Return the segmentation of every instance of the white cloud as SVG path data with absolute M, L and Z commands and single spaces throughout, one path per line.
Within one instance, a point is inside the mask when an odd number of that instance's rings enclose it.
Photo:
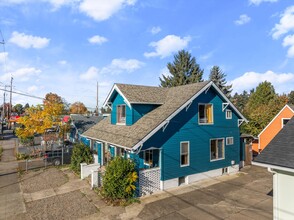
M 272 71 L 269 70 L 264 73 L 251 72 L 247 72 L 245 73 L 241 76 L 227 83 L 233 85 L 233 90 L 234 94 L 236 92 L 240 93 L 244 91 L 244 90 L 248 91 L 255 87 L 260 83 L 266 81 L 270 82 L 274 85 L 275 91 L 281 94 L 282 93 L 288 93 L 293 89 L 294 81 L 294 73 L 276 73 Z
M 18 46 L 26 49 L 31 48 L 40 49 L 45 47 L 49 45 L 50 39 L 36 36 L 28 35 L 15 31 L 12 33 L 12 37 L 9 40 L 9 42 L 17 45 Z
M 7 73 L 1 76 L 0 79 L 2 81 L 6 81 L 10 80 L 11 75 L 12 76 L 19 81 L 25 81 L 29 80 L 32 76 L 36 76 L 40 74 L 41 72 L 41 70 L 33 67 L 24 67 L 26 68 L 21 68 L 16 70 L 9 73 Z
M 3 63 L 7 60 L 8 56 L 8 52 L 1 52 L 0 55 L 0 63 Z
M 62 60 L 58 61 L 58 64 L 62 65 L 66 65 L 67 63 L 67 61 L 65 60 Z
M 238 25 L 243 25 L 250 22 L 251 20 L 251 19 L 248 15 L 244 14 L 243 14 L 239 16 L 239 19 L 234 21 L 235 24 Z
M 150 32 L 154 35 L 160 32 L 161 30 L 162 29 L 158 26 L 154 27 L 152 27 Z
M 170 76 L 171 76 L 171 75 L 167 67 L 165 67 L 161 69 L 160 72 L 159 77 L 163 78 L 162 77 L 163 75 L 167 77 Z
M 92 66 L 87 70 L 88 71 L 80 75 L 80 79 L 85 80 L 90 80 L 94 79 L 98 77 L 98 73 L 99 71 L 96 67 Z
M 101 73 L 104 74 L 109 74 L 107 73 L 114 74 L 118 74 L 124 71 L 129 72 L 129 73 L 141 68 L 143 65 L 144 67 L 144 63 L 138 60 L 134 59 L 113 59 L 110 65 L 106 66 L 107 67 L 102 68 Z
M 155 48 L 155 51 L 153 52 L 145 52 L 144 55 L 146 57 L 154 57 L 159 56 L 162 58 L 170 56 L 173 53 L 183 49 L 187 47 L 188 43 L 191 41 L 191 37 L 189 36 L 182 38 L 178 36 L 174 35 L 167 35 L 167 36 L 160 40 L 156 42 L 152 42 L 148 45 Z
M 34 92 L 38 90 L 38 87 L 34 85 L 29 87 L 28 86 L 27 92 L 29 93 Z
M 213 56 L 214 52 L 215 51 L 211 51 L 205 54 L 200 56 L 199 59 L 203 61 L 205 61 L 209 59 Z
M 88 39 L 89 42 L 93 44 L 98 44 L 100 45 L 108 41 L 108 39 L 102 36 L 96 35 Z
M 97 21 L 101 21 L 109 19 L 111 16 L 126 6 L 131 6 L 135 4 L 137 0 L 106 0 L 108 1 L 102 0 L 83 0 L 79 6 L 80 11 L 84 13 L 88 16 L 92 18 Z
M 294 35 L 289 35 L 285 37 L 283 41 L 283 46 L 285 47 L 289 46 L 289 48 L 287 52 L 287 57 L 291 58 L 294 57 Z
M 53 5 L 53 9 L 56 10 L 65 5 L 68 5 L 75 1 L 71 0 L 49 0 L 47 1 Z
M 280 22 L 277 24 L 275 24 L 275 26 L 272 30 L 272 36 L 274 39 L 278 39 L 281 35 L 286 34 L 290 31 L 294 31 L 294 5 L 289 7 L 288 7 L 281 16 Z
M 249 4 L 252 5 L 258 5 L 264 2 L 276 2 L 279 0 L 249 0 Z

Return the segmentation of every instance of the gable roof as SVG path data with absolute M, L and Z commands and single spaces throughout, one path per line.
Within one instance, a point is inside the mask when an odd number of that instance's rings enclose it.
M 115 91 L 121 95 L 126 103 L 127 104 L 131 107 L 130 103 L 131 104 L 162 104 L 164 103 L 168 88 L 157 87 L 151 86 L 133 85 L 127 84 L 120 84 L 116 83 L 112 88 L 107 97 L 103 105 L 104 108 L 108 103 L 110 103 Z
M 93 126 L 102 120 L 104 118 L 101 116 L 92 116 L 76 115 L 72 114 L 71 116 L 72 122 L 76 128 L 79 132 L 80 133 L 82 133 L 86 131 Z
M 259 138 L 262 133 L 272 124 L 279 115 L 283 112 L 285 108 L 289 108 L 293 113 L 294 115 L 294 105 L 290 104 L 286 104 L 279 112 L 277 115 L 276 113 L 276 115 L 264 129 L 259 133 L 258 138 Z
M 244 117 L 233 105 L 212 81 L 207 81 L 186 85 L 169 88 L 160 88 L 157 96 L 163 96 L 157 99 L 163 101 L 163 104 L 145 115 L 134 124 L 130 126 L 111 125 L 109 117 L 103 120 L 98 124 L 94 126 L 83 134 L 84 136 L 119 146 L 128 148 L 137 149 L 155 133 L 165 125 L 176 115 L 193 101 L 197 97 L 212 86 L 218 91 L 225 101 L 229 103 L 239 117 L 247 121 Z M 154 93 L 156 87 L 144 87 L 144 93 L 148 93 L 148 88 Z M 131 85 L 128 85 L 122 89 L 132 88 L 137 88 L 141 87 L 128 87 Z M 129 92 L 127 97 L 132 97 Z M 140 94 L 139 89 L 137 94 Z M 110 94 L 107 99 L 111 96 Z
M 294 169 L 294 149 L 293 151 L 294 143 L 294 117 L 291 118 L 291 119 L 281 130 L 273 139 L 262 152 L 258 155 L 254 161 L 256 165 L 264 164 L 264 166 L 271 167 L 278 167 Z

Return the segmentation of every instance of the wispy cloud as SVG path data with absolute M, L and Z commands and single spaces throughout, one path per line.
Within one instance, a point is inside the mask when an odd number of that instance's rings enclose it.
M 85 80 L 90 80 L 97 79 L 99 70 L 96 67 L 92 66 L 86 71 L 87 72 L 81 74 L 80 77 L 80 79 Z
M 92 44 L 96 44 L 100 45 L 108 41 L 108 39 L 102 36 L 96 35 L 92 37 L 87 40 Z
M 187 47 L 189 42 L 191 41 L 191 37 L 189 36 L 181 38 L 181 37 L 174 35 L 167 35 L 167 36 L 160 40 L 156 42 L 152 42 L 148 45 L 154 48 L 156 50 L 153 52 L 145 52 L 144 55 L 146 57 L 155 57 L 159 56 L 160 58 L 164 58 L 169 56 L 173 53 L 183 49 Z
M 0 55 L 0 63 L 3 63 L 7 60 L 8 56 L 8 52 L 1 52 Z
M 294 31 L 294 5 L 289 7 L 288 7 L 281 16 L 281 18 L 278 24 L 275 24 L 275 26 L 272 30 L 272 36 L 274 39 L 278 39 L 281 36 L 288 33 L 288 32 L 293 31 Z
M 285 9 L 284 13 L 281 16 L 280 20 L 278 24 L 275 24 L 275 26 L 272 30 L 272 38 L 276 40 L 280 38 L 281 36 L 286 35 L 283 40 L 283 44 L 282 42 L 283 47 L 289 47 L 287 53 L 287 57 L 292 58 L 294 57 L 294 35 L 292 34 L 293 35 L 289 34 L 294 32 L 294 5 Z
M 200 56 L 199 59 L 203 61 L 205 61 L 209 59 L 213 56 L 214 52 L 215 51 L 211 51 L 205 54 Z
M 16 70 L 9 73 L 3 74 L 5 75 L 0 76 L 0 80 L 2 81 L 6 81 L 10 80 L 11 75 L 12 76 L 16 78 L 20 81 L 28 81 L 31 77 L 39 75 L 41 72 L 41 70 L 34 67 L 24 67 L 26 68 L 21 68 Z
M 276 2 L 279 0 L 249 0 L 249 4 L 252 5 L 257 5 L 257 6 L 264 2 L 269 2 L 274 3 L 272 2 Z
M 234 85 L 233 86 L 233 91 L 236 92 L 240 93 L 245 90 L 248 91 L 255 87 L 260 83 L 264 81 L 268 81 L 272 83 L 274 86 L 276 90 L 276 92 L 281 93 L 285 92 L 285 89 L 285 88 L 289 88 L 286 92 L 290 92 L 293 88 L 294 80 L 294 73 L 276 73 L 270 70 L 263 73 L 253 72 L 255 71 L 249 72 L 247 72 L 233 80 L 227 83 Z
M 112 15 L 116 13 L 124 7 L 127 6 L 131 6 L 135 5 L 136 1 L 137 0 L 107 0 L 109 1 L 101 0 L 83 0 L 79 6 L 80 11 L 84 13 L 88 16 L 92 18 L 97 21 L 101 21 L 109 19 Z
M 240 18 L 236 20 L 233 22 L 237 25 L 243 25 L 250 22 L 251 20 L 251 19 L 248 15 L 244 14 L 243 14 L 238 17 Z
M 154 27 L 152 27 L 150 31 L 150 32 L 154 35 L 160 32 L 161 30 L 162 29 L 158 26 Z
M 113 59 L 110 65 L 106 66 L 107 67 L 102 68 L 101 73 L 104 74 L 110 73 L 111 74 L 118 74 L 122 72 L 126 72 L 130 73 L 138 69 L 142 68 L 143 65 L 144 67 L 144 63 L 138 60 L 134 59 Z
M 9 42 L 14 44 L 22 48 L 28 49 L 29 48 L 41 49 L 49 45 L 50 39 L 43 37 L 28 35 L 14 31 L 12 34 L 11 39 L 10 37 Z
M 62 65 L 66 65 L 67 63 L 67 61 L 65 60 L 62 60 L 58 61 L 58 64 Z

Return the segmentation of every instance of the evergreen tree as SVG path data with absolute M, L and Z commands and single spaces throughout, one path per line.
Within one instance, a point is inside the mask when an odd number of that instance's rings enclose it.
M 232 85 L 226 85 L 227 83 L 226 78 L 225 80 L 226 75 L 220 68 L 219 66 L 213 66 L 211 70 L 210 71 L 209 80 L 213 81 L 223 92 L 223 93 L 229 97 L 231 92 L 232 92 Z
M 250 95 L 247 91 L 244 90 L 243 93 L 240 94 L 236 93 L 234 95 L 231 99 L 232 103 L 242 112 L 242 114 L 246 115 L 244 111 L 249 99 Z
M 291 91 L 288 95 L 288 102 L 289 104 L 293 104 L 294 106 L 294 91 Z
M 203 81 L 202 78 L 203 72 L 204 72 L 196 62 L 196 61 L 195 57 L 192 57 L 190 53 L 184 50 L 180 50 L 174 57 L 174 59 L 173 63 L 168 63 L 167 66 L 171 75 L 170 76 L 166 76 L 162 75 L 162 79 L 161 77 L 159 77 L 160 81 L 162 87 L 172 87 L 176 86 L 189 84 Z

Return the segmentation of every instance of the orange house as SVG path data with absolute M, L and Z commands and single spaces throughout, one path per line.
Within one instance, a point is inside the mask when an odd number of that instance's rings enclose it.
M 252 150 L 258 153 L 260 153 L 269 143 L 277 134 L 283 127 L 294 115 L 294 105 L 288 104 L 286 104 L 283 108 L 272 120 L 261 132 L 258 136 L 258 142 L 252 144 Z

